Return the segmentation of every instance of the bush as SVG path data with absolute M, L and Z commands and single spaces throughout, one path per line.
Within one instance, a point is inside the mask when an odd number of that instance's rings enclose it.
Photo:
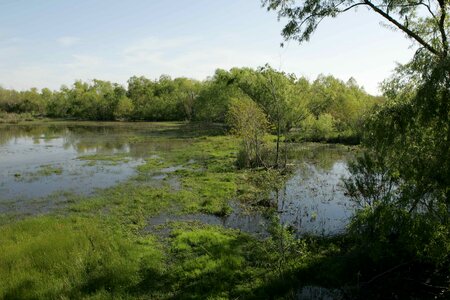
M 333 117 L 329 114 L 325 113 L 316 118 L 312 116 L 307 117 L 302 123 L 302 127 L 304 132 L 303 134 L 305 139 L 313 141 L 323 141 L 328 139 L 336 135 L 336 132 L 334 126 L 334 121 Z
M 243 168 L 264 166 L 267 155 L 267 149 L 264 140 L 269 123 L 265 114 L 259 106 L 255 102 L 248 98 L 245 97 L 241 99 L 233 99 L 229 107 L 227 118 L 227 122 L 232 128 L 232 132 L 241 139 L 241 147 L 238 155 L 237 162 L 238 167 Z

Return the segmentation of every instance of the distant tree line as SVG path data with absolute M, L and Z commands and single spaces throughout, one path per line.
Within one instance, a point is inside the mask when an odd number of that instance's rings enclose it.
M 279 72 L 267 66 L 259 69 L 243 68 L 234 68 L 229 71 L 218 69 L 213 76 L 204 81 L 199 81 L 183 77 L 173 79 L 165 74 L 155 81 L 144 77 L 131 77 L 126 88 L 119 84 L 95 79 L 89 82 L 77 81 L 70 87 L 62 86 L 57 92 L 46 88 L 39 90 L 35 88 L 25 91 L 17 91 L 0 88 L 0 113 L 29 114 L 34 117 L 42 117 L 66 119 L 109 121 L 116 120 L 139 121 L 191 121 L 224 122 L 231 104 L 235 101 L 245 101 L 244 98 L 253 101 L 262 108 L 269 118 L 279 136 L 282 132 L 299 129 L 303 137 L 312 140 L 327 139 L 342 136 L 354 136 L 358 134 L 359 125 L 366 112 L 376 104 L 382 102 L 382 98 L 369 95 L 352 79 L 344 82 L 331 76 L 321 75 L 312 82 L 304 78 L 297 78 L 293 75 Z

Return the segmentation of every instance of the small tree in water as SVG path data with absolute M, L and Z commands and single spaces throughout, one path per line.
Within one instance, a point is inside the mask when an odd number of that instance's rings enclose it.
M 269 123 L 265 114 L 259 106 L 249 98 L 245 97 L 241 99 L 232 99 L 228 110 L 227 121 L 232 128 L 233 133 L 242 139 L 242 145 L 238 156 L 237 163 L 238 167 L 242 168 L 251 167 L 257 167 L 264 166 L 265 157 L 267 153 L 267 149 L 264 142 L 264 138 L 268 129 Z

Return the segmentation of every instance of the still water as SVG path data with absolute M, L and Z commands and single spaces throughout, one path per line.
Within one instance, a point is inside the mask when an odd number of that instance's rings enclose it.
M 172 139 L 180 134 L 180 127 L 172 124 L 130 123 L 77 123 L 55 123 L 35 125 L 0 125 L 0 212 L 19 211 L 32 212 L 33 206 L 29 204 L 39 198 L 45 209 L 51 210 L 53 203 L 62 200 L 65 193 L 87 195 L 99 189 L 110 187 L 136 174 L 136 167 L 144 162 L 153 150 L 166 151 L 186 145 L 190 139 Z M 333 234 L 342 232 L 355 208 L 344 194 L 341 184 L 341 178 L 348 176 L 347 161 L 353 157 L 352 150 L 342 145 L 300 144 L 292 146 L 292 160 L 295 170 L 282 189 L 275 191 L 271 195 L 282 223 L 293 228 L 300 234 Z M 190 215 L 180 216 L 160 215 L 149 220 L 149 228 L 163 224 L 169 220 L 189 221 L 193 220 L 230 227 L 257 234 L 264 233 L 267 226 L 267 221 L 261 212 L 246 212 L 240 208 L 238 204 L 233 204 L 234 212 L 225 219 L 209 215 Z M 175 180 L 173 185 L 175 190 L 183 188 Z M 155 181 L 162 179 L 154 177 Z M 171 169 L 164 173 L 171 173 Z
M 355 155 L 348 147 L 340 145 L 330 145 L 316 144 L 307 146 L 299 145 L 296 150 L 297 154 L 294 161 L 297 167 L 293 175 L 281 190 L 276 193 L 275 197 L 281 222 L 292 227 L 300 234 L 334 234 L 342 232 L 348 222 L 349 217 L 353 214 L 355 207 L 345 194 L 341 179 L 350 176 L 346 163 Z
M 157 149 L 169 150 L 178 146 L 179 142 L 161 140 L 161 136 L 169 137 L 179 128 L 166 124 L 160 125 L 136 123 L 132 124 L 100 123 L 88 122 L 84 123 L 72 123 L 29 125 L 0 125 L 0 212 L 11 211 L 29 211 L 35 209 L 36 205 L 30 205 L 40 198 L 42 203 L 48 200 L 50 206 L 50 200 L 59 199 L 66 194 L 75 194 L 88 195 L 99 189 L 110 187 L 134 175 L 136 166 L 142 164 L 150 151 Z

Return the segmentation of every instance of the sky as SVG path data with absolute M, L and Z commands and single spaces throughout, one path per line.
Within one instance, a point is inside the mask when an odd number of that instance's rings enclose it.
M 370 93 L 379 94 L 379 83 L 390 75 L 397 63 L 406 63 L 413 55 L 414 49 L 402 33 L 383 26 L 381 17 L 363 8 L 322 22 L 310 41 L 300 44 L 291 40 L 281 49 L 283 20 L 278 22 L 276 14 L 261 7 L 261 0 L 52 0 L 0 0 L 0 87 L 24 90 L 32 87 L 58 89 L 63 84 L 70 85 L 76 80 L 100 79 L 125 84 L 131 76 L 144 76 L 154 80 L 164 73 L 173 77 L 188 77 L 202 80 L 213 75 L 217 68 L 228 69 L 235 67 L 258 67 L 268 63 L 274 68 L 313 80 L 320 74 L 332 75 L 345 81 L 352 77 Z

